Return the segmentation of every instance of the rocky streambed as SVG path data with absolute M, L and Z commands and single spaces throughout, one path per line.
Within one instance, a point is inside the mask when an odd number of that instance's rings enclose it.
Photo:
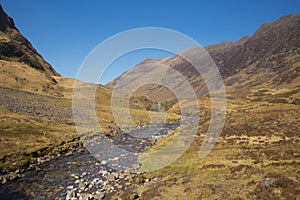
M 66 199 L 70 200 L 81 199 L 104 199 L 121 190 L 124 191 L 132 189 L 138 184 L 149 181 L 143 177 L 143 173 L 135 171 L 134 174 L 129 167 L 126 171 L 126 167 L 119 170 L 115 166 L 119 163 L 126 166 L 126 161 L 132 165 L 138 165 L 138 156 L 156 143 L 160 139 L 172 133 L 179 126 L 178 122 L 164 125 L 155 129 L 151 129 L 153 134 L 147 133 L 147 137 L 133 137 L 145 132 L 148 128 L 146 127 L 135 130 L 131 133 L 123 134 L 109 139 L 114 145 L 125 150 L 130 153 L 131 157 L 126 154 L 119 155 L 106 153 L 101 155 L 97 159 L 84 147 L 80 147 L 71 152 L 39 165 L 34 169 L 26 171 L 21 178 L 11 183 L 0 186 L 0 199 Z M 136 154 L 136 158 L 131 156 Z

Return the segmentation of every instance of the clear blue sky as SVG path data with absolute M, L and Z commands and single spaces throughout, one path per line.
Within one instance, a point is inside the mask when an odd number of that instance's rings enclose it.
M 225 41 L 235 41 L 246 35 L 252 35 L 259 26 L 263 23 L 273 21 L 284 15 L 300 12 L 300 0 L 203 0 L 193 1 L 189 0 L 181 1 L 172 0 L 168 1 L 160 0 L 109 0 L 104 0 L 100 1 L 92 0 L 87 1 L 71 0 L 54 0 L 48 1 L 26 0 L 0 0 L 4 9 L 14 20 L 17 27 L 24 36 L 29 40 L 38 51 L 62 76 L 69 77 L 75 77 L 79 67 L 88 53 L 102 41 L 115 34 L 129 29 L 148 26 L 155 27 L 161 27 L 173 29 L 183 33 L 191 37 L 204 46 Z M 126 56 L 117 61 L 110 72 L 104 76 L 101 82 L 104 83 L 109 81 L 129 68 L 146 58 L 151 57 L 164 57 L 172 55 L 165 52 L 148 50 L 146 51 Z

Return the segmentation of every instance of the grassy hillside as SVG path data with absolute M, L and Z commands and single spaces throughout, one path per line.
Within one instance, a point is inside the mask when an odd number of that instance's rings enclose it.
M 273 90 L 261 100 L 253 98 L 259 91 L 252 91 L 251 93 L 241 92 L 238 97 L 234 92 L 228 94 L 228 111 L 225 125 L 217 144 L 207 157 L 199 160 L 199 151 L 207 130 L 210 118 L 209 113 L 209 98 L 204 98 L 200 99 L 203 116 L 197 136 L 188 150 L 176 161 L 172 164 L 162 169 L 146 174 L 146 176 L 150 181 L 143 183 L 133 191 L 129 193 L 118 193 L 115 197 L 116 199 L 120 197 L 126 199 L 136 195 L 143 199 L 300 199 L 300 185 L 299 181 L 300 175 L 299 167 L 300 161 L 300 149 L 299 151 L 300 139 L 299 131 L 300 123 L 299 118 L 300 110 L 299 105 L 292 104 L 293 100 L 299 97 L 299 88 L 288 90 Z M 172 136 L 161 141 L 161 142 L 151 149 L 158 149 L 171 142 Z M 273 101 L 278 97 L 287 99 L 287 101 L 277 102 Z M 176 104 L 172 109 L 176 109 Z

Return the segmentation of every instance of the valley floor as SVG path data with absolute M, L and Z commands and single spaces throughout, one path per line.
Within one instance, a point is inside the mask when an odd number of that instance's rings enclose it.
M 207 157 L 199 159 L 199 150 L 208 126 L 209 116 L 205 115 L 198 134 L 191 146 L 181 158 L 172 164 L 160 170 L 147 174 L 146 177 L 152 180 L 139 186 L 138 188 L 130 193 L 119 193 L 115 198 L 127 199 L 134 196 L 139 196 L 140 199 L 300 199 L 300 172 L 299 168 L 300 164 L 300 118 L 300 110 L 299 105 L 294 105 L 290 103 L 271 103 L 259 101 L 247 101 L 243 97 L 244 101 L 228 99 L 228 111 L 225 125 L 217 144 Z
M 300 133 L 300 108 L 293 100 L 299 98 L 299 88 L 286 91 L 273 91 L 272 95 L 269 91 L 258 91 L 237 95 L 228 94 L 228 106 L 225 126 L 216 146 L 205 158 L 199 160 L 199 151 L 209 124 L 210 116 L 208 98 L 200 99 L 202 118 L 197 136 L 191 146 L 177 161 L 162 169 L 145 174 L 144 178 L 140 179 L 131 190 L 118 190 L 114 195 L 105 197 L 112 199 L 132 199 L 136 198 L 143 199 L 300 199 Z M 71 101 L 9 89 L 0 88 L 1 98 L 0 120 L 1 124 L 1 136 L 0 140 L 1 154 L 1 167 L 2 173 L 13 172 L 18 169 L 36 162 L 45 155 L 56 155 L 66 152 L 80 144 L 72 123 L 70 123 L 71 118 L 70 109 Z M 168 138 L 152 148 L 159 148 L 168 142 Z M 110 126 L 110 116 L 107 120 Z M 108 109 L 102 112 L 109 113 Z

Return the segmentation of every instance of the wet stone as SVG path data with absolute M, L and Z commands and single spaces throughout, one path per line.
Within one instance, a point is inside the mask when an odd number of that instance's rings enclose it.
M 108 174 L 107 176 L 107 180 L 111 182 L 113 182 L 115 180 L 115 176 L 112 174 Z
M 72 186 L 67 186 L 68 191 L 69 190 L 73 190 L 74 188 L 74 186 L 70 185 Z
M 72 189 L 72 191 L 69 191 L 66 196 L 66 200 L 71 200 L 74 196 L 75 198 L 75 193 Z

